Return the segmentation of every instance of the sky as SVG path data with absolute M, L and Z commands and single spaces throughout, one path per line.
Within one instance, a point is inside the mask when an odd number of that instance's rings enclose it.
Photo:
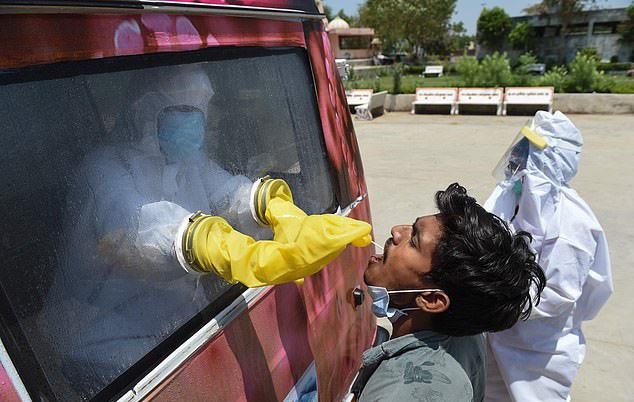
M 462 21 L 465 25 L 469 34 L 475 34 L 477 19 L 483 6 L 490 8 L 497 6 L 504 8 L 510 16 L 516 16 L 521 15 L 524 8 L 539 2 L 538 0 L 458 0 L 455 14 L 453 19 L 455 22 Z M 325 0 L 325 4 L 329 5 L 335 13 L 341 8 L 348 14 L 356 14 L 358 7 L 364 1 L 358 0 Z M 631 0 L 597 0 L 597 7 L 602 8 L 612 8 L 625 7 L 631 4 Z

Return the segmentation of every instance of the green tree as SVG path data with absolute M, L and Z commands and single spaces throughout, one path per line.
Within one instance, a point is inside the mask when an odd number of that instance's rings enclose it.
M 377 34 L 382 40 L 386 47 L 395 47 L 402 43 L 406 45 L 414 55 L 437 46 L 447 40 L 450 29 L 450 19 L 454 13 L 457 0 L 366 0 L 359 9 L 360 18 L 362 25 L 374 28 Z
M 359 27 L 360 25 L 359 17 L 355 15 L 347 15 L 343 9 L 340 9 L 336 15 L 334 16 L 337 17 L 337 16 L 345 21 L 352 27 Z
M 335 16 L 331 7 L 327 5 L 323 4 L 324 13 L 328 21 L 332 21 L 333 20 Z
M 512 20 L 505 10 L 499 7 L 494 7 L 491 9 L 484 7 L 477 21 L 477 38 L 479 42 L 488 47 L 493 49 L 500 48 L 504 42 L 512 27 Z
M 452 52 L 458 51 L 462 52 L 468 47 L 469 43 L 475 40 L 475 36 L 466 34 L 467 31 L 465 27 L 463 22 L 459 22 L 451 24 L 450 35 L 450 47 L 449 51 Z
M 532 27 L 526 22 L 520 22 L 515 25 L 511 31 L 508 36 L 509 41 L 515 49 L 520 50 L 527 52 L 530 48 L 533 42 L 534 34 Z

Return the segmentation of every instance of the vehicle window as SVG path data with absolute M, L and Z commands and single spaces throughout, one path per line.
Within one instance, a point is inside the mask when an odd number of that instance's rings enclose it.
M 371 46 L 371 37 L 361 36 L 351 36 L 347 37 L 343 36 L 338 39 L 340 40 L 339 44 L 341 49 L 369 49 Z
M 201 210 L 226 217 L 235 227 L 260 239 L 272 236 L 269 230 L 259 229 L 241 217 L 235 193 L 247 193 L 253 180 L 266 174 L 288 180 L 298 205 L 308 213 L 332 212 L 335 205 L 331 172 L 327 162 L 308 59 L 304 49 L 220 48 L 195 52 L 129 57 L 40 67 L 0 73 L 0 118 L 3 128 L 0 145 L 4 152 L 0 164 L 2 193 L 0 202 L 4 215 L 1 224 L 3 266 L 0 275 L 3 339 L 29 388 L 60 400 L 83 400 L 92 398 L 197 317 L 204 311 L 218 311 L 240 293 L 215 275 L 197 276 L 186 273 L 170 260 L 140 254 L 136 246 L 139 212 L 144 205 L 166 200 L 189 212 Z

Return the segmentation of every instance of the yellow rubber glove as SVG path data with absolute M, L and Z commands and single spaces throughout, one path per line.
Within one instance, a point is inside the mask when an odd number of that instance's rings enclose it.
M 270 225 L 274 233 L 274 240 L 258 241 L 235 230 L 222 217 L 203 215 L 196 215 L 191 219 L 191 223 L 185 233 L 185 250 L 189 264 L 194 270 L 202 272 L 213 272 L 231 283 L 240 282 L 249 287 L 257 287 L 299 281 L 306 277 L 318 272 L 345 250 L 349 244 L 359 247 L 369 246 L 371 240 L 370 233 L 371 227 L 368 223 L 332 214 L 314 215 L 309 216 L 293 204 L 291 192 L 284 181 L 280 187 L 274 184 L 263 196 L 263 206 L 259 205 L 259 211 L 264 213 L 264 221 Z

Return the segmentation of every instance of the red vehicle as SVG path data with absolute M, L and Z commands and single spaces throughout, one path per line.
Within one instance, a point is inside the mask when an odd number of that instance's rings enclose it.
M 370 346 L 376 329 L 369 301 L 352 297 L 354 288 L 363 284 L 363 272 L 373 250 L 349 248 L 324 270 L 299 284 L 250 289 L 226 283 L 213 275 L 197 276 L 141 261 L 133 248 L 136 213 L 142 202 L 171 200 L 195 209 L 230 215 L 232 204 L 227 202 L 226 184 L 269 175 L 287 180 L 298 205 L 308 213 L 349 213 L 351 217 L 372 222 L 360 156 L 343 89 L 320 15 L 313 2 L 305 0 L 247 0 L 153 1 L 145 0 L 67 1 L 6 1 L 0 7 L 0 119 L 2 123 L 0 175 L 2 194 L 0 297 L 0 400 L 107 400 L 234 401 L 299 400 L 317 389 L 320 402 L 344 399 L 360 365 L 361 353 Z M 161 113 L 170 108 L 192 108 L 202 113 L 205 133 L 199 158 L 172 171 L 159 138 Z M 267 233 L 248 233 L 266 239 Z

